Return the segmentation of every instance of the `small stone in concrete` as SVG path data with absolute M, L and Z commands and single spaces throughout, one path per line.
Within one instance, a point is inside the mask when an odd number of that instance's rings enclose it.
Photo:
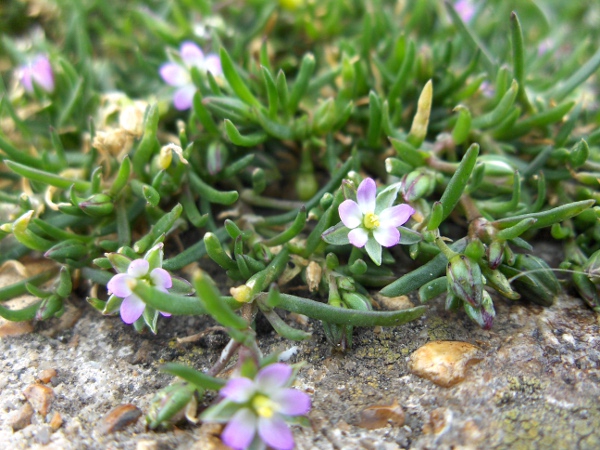
M 52 369 L 45 369 L 40 372 L 38 376 L 38 377 L 40 381 L 41 382 L 45 384 L 49 383 L 52 379 L 53 378 L 57 376 L 57 372 L 55 369 L 51 368 Z
M 450 387 L 464 380 L 467 368 L 474 363 L 481 361 L 480 351 L 478 347 L 466 342 L 454 341 L 434 341 L 426 344 L 418 349 L 411 355 L 409 363 L 409 370 L 414 374 L 418 376 L 429 380 L 442 387 Z
M 56 431 L 62 426 L 63 422 L 62 416 L 57 412 L 55 412 L 52 417 L 49 423 L 49 424 L 53 431 Z
M 141 410 L 134 405 L 130 404 L 124 404 L 116 407 L 109 411 L 102 419 L 97 429 L 98 433 L 102 435 L 122 430 L 129 425 L 134 423 L 138 420 L 142 413 Z
M 157 450 L 158 448 L 158 442 L 154 440 L 142 440 L 137 442 L 136 446 L 136 450 Z
M 34 413 L 34 411 L 32 407 L 29 403 L 25 403 L 21 408 L 8 419 L 8 425 L 15 431 L 21 430 L 31 424 L 31 420 Z
M 368 429 L 376 429 L 385 427 L 389 424 L 393 426 L 401 427 L 405 421 L 405 414 L 403 409 L 396 400 L 390 405 L 374 405 L 361 410 L 360 419 L 356 426 Z
M 43 416 L 47 415 L 51 406 L 54 396 L 54 392 L 52 388 L 39 384 L 31 384 L 23 392 L 23 393 L 35 411 L 39 413 Z
M 7 322 L 0 324 L 0 338 L 11 336 L 16 336 L 31 333 L 34 329 L 31 322 L 11 322 L 7 321 Z

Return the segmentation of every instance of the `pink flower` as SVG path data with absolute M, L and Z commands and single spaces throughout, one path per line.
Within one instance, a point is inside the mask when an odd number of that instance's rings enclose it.
M 140 298 L 133 293 L 129 285 L 129 280 L 143 280 L 158 289 L 165 292 L 172 287 L 172 280 L 170 274 L 165 270 L 161 268 L 155 268 L 150 271 L 150 263 L 145 259 L 136 259 L 131 262 L 128 267 L 126 273 L 121 273 L 113 276 L 107 285 L 108 291 L 117 297 L 123 298 L 120 308 L 120 314 L 123 321 L 128 324 L 132 324 L 141 317 L 145 309 L 146 305 Z M 159 312 L 164 316 L 170 316 L 171 314 L 163 312 Z
M 260 439 L 271 448 L 278 450 L 291 450 L 294 446 L 294 441 L 292 433 L 286 421 L 288 417 L 306 415 L 311 407 L 310 397 L 305 393 L 288 387 L 291 381 L 293 372 L 291 367 L 282 363 L 275 363 L 262 368 L 257 374 L 254 380 L 244 377 L 231 378 L 219 393 L 230 406 L 237 404 L 241 407 L 230 416 L 221 437 L 225 444 L 237 450 L 247 449 L 251 445 L 257 434 Z M 210 421 L 210 414 L 203 419 Z
M 396 228 L 407 222 L 415 210 L 407 204 L 402 204 L 378 210 L 376 203 L 376 185 L 374 179 L 366 178 L 359 186 L 357 192 L 357 202 L 350 200 L 346 200 L 339 205 L 339 215 L 344 225 L 351 230 L 348 234 L 348 238 L 351 244 L 359 248 L 364 247 L 370 239 L 374 239 L 380 246 L 391 247 L 400 243 L 400 231 Z
M 461 17 L 462 21 L 466 23 L 470 22 L 474 15 L 476 11 L 475 6 L 472 0 L 457 0 L 454 5 L 456 11 L 459 15 Z
M 186 110 L 190 108 L 196 89 L 193 83 L 190 74 L 191 67 L 196 67 L 202 72 L 210 72 L 217 77 L 222 74 L 221 62 L 218 55 L 211 53 L 205 56 L 202 50 L 194 42 L 184 42 L 180 48 L 180 54 L 183 65 L 173 62 L 165 63 L 160 67 L 159 72 L 164 81 L 168 84 L 177 88 L 173 98 L 173 102 L 176 109 L 181 110 Z
M 46 92 L 51 93 L 54 89 L 54 76 L 50 62 L 46 56 L 40 55 L 19 69 L 20 80 L 25 90 L 30 93 L 34 92 L 34 83 Z

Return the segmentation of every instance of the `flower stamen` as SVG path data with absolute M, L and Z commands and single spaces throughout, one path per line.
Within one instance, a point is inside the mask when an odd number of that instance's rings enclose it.
M 254 409 L 258 415 L 265 418 L 269 418 L 273 416 L 277 408 L 277 404 L 266 396 L 261 394 L 257 394 L 252 401 L 252 405 Z
M 363 224 L 363 225 L 366 229 L 371 230 L 376 228 L 380 226 L 380 223 L 379 218 L 376 214 L 372 213 L 368 213 L 364 215 Z

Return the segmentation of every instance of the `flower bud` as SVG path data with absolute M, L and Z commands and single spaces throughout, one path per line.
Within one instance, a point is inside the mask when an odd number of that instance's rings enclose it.
M 102 217 L 108 215 L 112 213 L 114 209 L 114 204 L 112 198 L 108 195 L 100 193 L 101 194 L 95 194 L 93 195 L 83 202 L 79 204 L 80 209 L 85 213 L 93 217 Z
M 473 260 L 477 261 L 481 259 L 485 253 L 485 249 L 482 242 L 478 239 L 472 239 L 468 244 L 464 252 L 467 256 Z
M 331 193 L 327 192 L 322 196 L 322 197 L 319 202 L 320 207 L 324 210 L 328 209 L 331 205 L 333 203 L 334 197 Z
M 435 177 L 433 173 L 426 169 L 418 169 L 406 174 L 402 179 L 401 192 L 403 197 L 406 202 L 411 202 L 421 198 L 429 196 L 433 191 L 435 187 Z
M 469 303 L 472 307 L 477 307 L 481 305 L 483 290 L 483 281 L 481 271 L 479 265 L 474 261 L 465 255 L 455 255 L 448 263 L 446 272 L 449 284 L 449 291 L 465 302 Z
M 488 264 L 491 269 L 495 269 L 502 263 L 504 252 L 505 243 L 501 241 L 495 240 L 488 245 L 486 250 L 488 262 Z
M 45 298 L 36 313 L 36 320 L 40 321 L 48 319 L 58 314 L 62 311 L 63 307 L 63 299 L 55 294 Z
M 336 254 L 332 253 L 328 253 L 326 256 L 326 264 L 327 268 L 331 270 L 335 270 L 339 265 L 339 260 Z
M 312 198 L 317 192 L 319 187 L 315 176 L 312 172 L 310 173 L 300 173 L 296 180 L 296 190 L 299 200 L 306 201 Z
M 483 291 L 482 302 L 479 307 L 474 307 L 467 303 L 464 303 L 464 309 L 468 316 L 482 328 L 486 330 L 491 329 L 496 314 L 491 297 L 487 291 Z

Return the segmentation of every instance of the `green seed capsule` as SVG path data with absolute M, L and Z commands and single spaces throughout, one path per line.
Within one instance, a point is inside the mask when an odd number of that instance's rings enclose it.
M 475 307 L 481 306 L 483 291 L 483 281 L 480 267 L 476 262 L 467 256 L 459 254 L 450 259 L 448 264 L 446 273 L 448 281 L 448 289 L 457 297 Z
M 52 295 L 45 298 L 37 311 L 36 316 L 36 320 L 45 320 L 55 316 L 61 312 L 63 308 L 63 300 L 61 296 L 56 295 Z
M 402 183 L 401 192 L 403 197 L 406 202 L 412 202 L 430 195 L 433 191 L 436 185 L 435 174 L 429 170 L 425 169 L 418 169 L 420 170 L 415 170 L 405 175 L 402 179 Z

